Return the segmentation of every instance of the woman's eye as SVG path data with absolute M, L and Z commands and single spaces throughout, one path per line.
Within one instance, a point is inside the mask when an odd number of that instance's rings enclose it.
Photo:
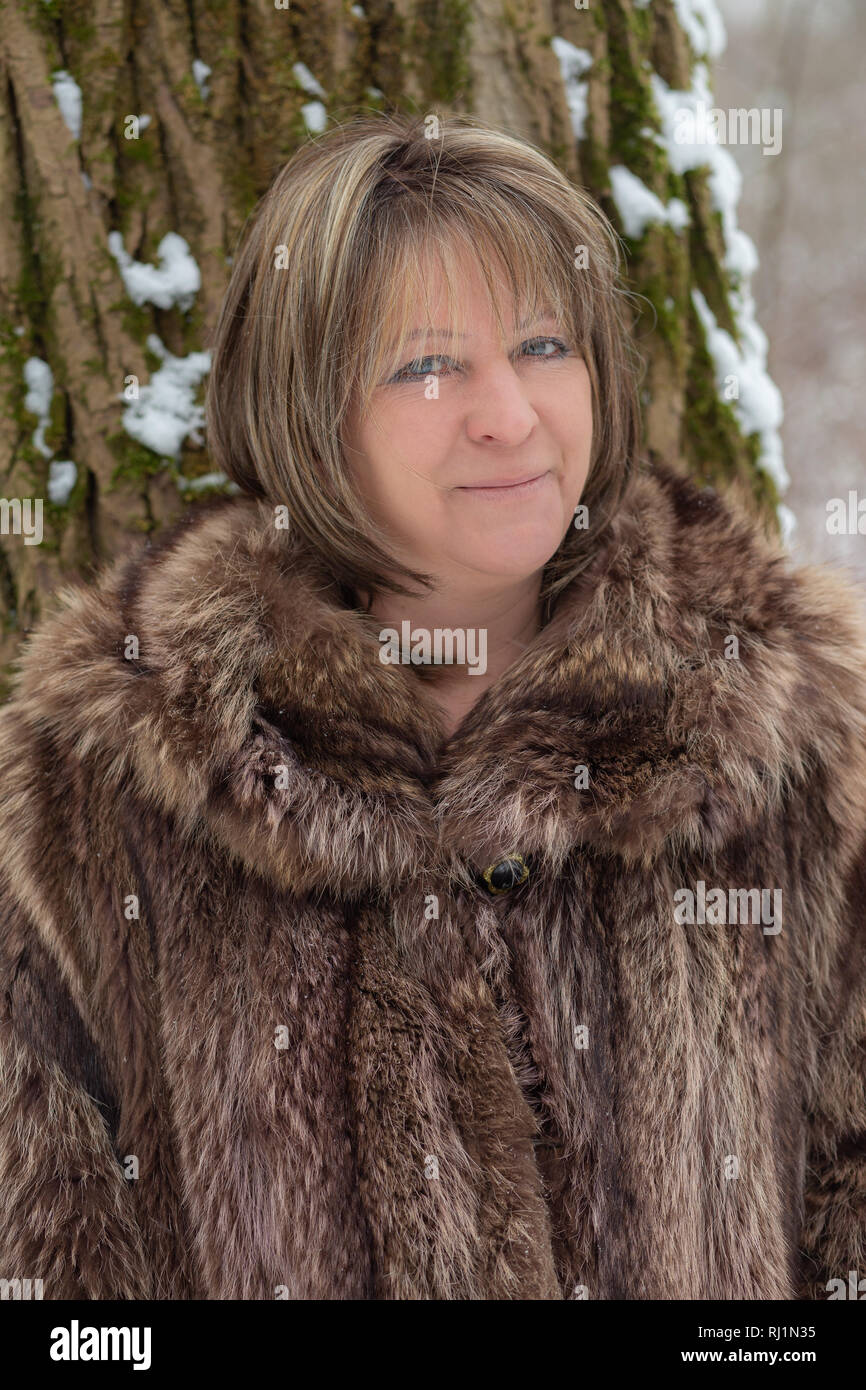
M 442 376 L 443 364 L 449 367 L 459 366 L 450 358 L 437 354 L 413 360 L 402 367 L 389 379 L 389 384 L 404 382 L 421 381 L 429 375 Z M 522 355 L 541 359 L 558 360 L 568 355 L 570 350 L 566 343 L 556 337 L 545 337 L 526 341 L 521 346 L 520 351 Z
M 558 338 L 548 337 L 531 340 L 522 345 L 522 349 L 530 356 L 557 358 L 567 355 L 569 351 L 568 345 Z M 543 352 L 535 353 L 528 350 L 539 346 L 543 348 L 553 345 L 555 352 Z
M 391 382 L 412 381 L 420 380 L 429 375 L 441 375 L 443 367 L 429 364 L 442 363 L 448 363 L 452 360 L 440 355 L 430 355 L 405 364 L 390 380 Z

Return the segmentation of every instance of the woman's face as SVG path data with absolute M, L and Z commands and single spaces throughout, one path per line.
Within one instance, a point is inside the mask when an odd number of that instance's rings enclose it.
M 507 304 L 503 311 L 508 340 L 502 348 L 479 271 L 464 262 L 467 337 L 455 341 L 439 334 L 409 341 L 401 360 L 390 359 L 363 420 L 351 414 L 344 437 L 347 461 L 367 505 L 390 538 L 393 554 L 413 568 L 434 574 L 447 586 L 464 588 L 474 579 L 517 579 L 538 573 L 558 548 L 572 521 L 588 474 L 592 434 L 591 391 L 588 370 L 551 316 L 520 325 Z M 412 322 L 411 329 L 439 328 L 446 320 L 446 304 L 440 270 L 429 267 L 432 323 Z M 525 479 L 538 479 L 523 487 L 495 486 Z

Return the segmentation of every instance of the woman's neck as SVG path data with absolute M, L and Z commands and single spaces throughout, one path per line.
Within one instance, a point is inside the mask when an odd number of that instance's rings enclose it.
M 541 574 L 489 592 L 442 590 L 418 598 L 383 592 L 376 595 L 368 610 L 382 626 L 404 638 L 410 635 L 413 646 L 426 639 L 435 653 L 437 633 L 442 634 L 442 648 L 447 654 L 449 641 L 454 639 L 455 655 L 465 658 L 458 664 L 437 663 L 435 659 L 425 667 L 425 686 L 441 711 L 444 738 L 449 739 L 482 693 L 520 656 L 542 627 L 542 605 L 539 598 Z

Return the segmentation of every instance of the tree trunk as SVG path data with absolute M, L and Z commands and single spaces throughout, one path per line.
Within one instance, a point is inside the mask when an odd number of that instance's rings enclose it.
M 42 543 L 27 544 L 9 508 L 0 520 L 0 672 L 58 584 L 124 552 L 130 536 L 155 531 L 202 493 L 225 485 L 213 474 L 198 425 L 209 341 L 244 220 L 283 162 L 325 115 L 344 120 L 359 108 L 468 111 L 529 138 L 596 197 L 623 235 L 636 312 L 635 334 L 647 366 L 643 387 L 646 446 L 717 485 L 738 478 L 771 519 L 784 481 L 770 414 L 736 399 L 737 341 L 752 349 L 742 362 L 772 398 L 750 328 L 747 287 L 724 262 L 743 262 L 731 206 L 715 206 L 707 167 L 683 169 L 682 146 L 674 154 L 659 92 L 690 89 L 700 63 L 719 51 L 719 40 L 686 0 L 594 0 L 583 9 L 570 0 L 380 0 L 350 6 L 338 0 L 192 0 L 0 0 L 0 389 L 0 492 L 5 499 L 43 498 Z M 140 442 L 125 394 L 139 382 L 142 402 L 159 370 L 183 378 L 186 406 L 163 441 Z M 182 294 L 165 267 L 194 274 L 193 259 L 201 274 Z M 137 288 L 143 265 L 162 265 L 144 299 Z M 720 395 L 726 345 L 717 330 L 729 332 L 727 395 Z M 79 133 L 72 108 L 77 85 L 83 103 Z

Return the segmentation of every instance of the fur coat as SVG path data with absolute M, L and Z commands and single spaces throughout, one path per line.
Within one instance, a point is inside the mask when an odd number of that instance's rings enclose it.
M 26 643 L 0 731 L 0 1278 L 42 1279 L 45 1299 L 827 1299 L 829 1280 L 866 1275 L 866 647 L 857 589 L 828 569 L 796 569 L 733 501 L 648 463 L 640 468 L 585 574 L 564 593 L 550 621 L 442 744 L 426 682 L 414 669 L 381 663 L 375 621 L 347 605 L 261 502 L 236 497 L 190 513 L 160 539 L 65 591 Z M 730 909 L 754 891 L 782 909 L 771 918 Z

